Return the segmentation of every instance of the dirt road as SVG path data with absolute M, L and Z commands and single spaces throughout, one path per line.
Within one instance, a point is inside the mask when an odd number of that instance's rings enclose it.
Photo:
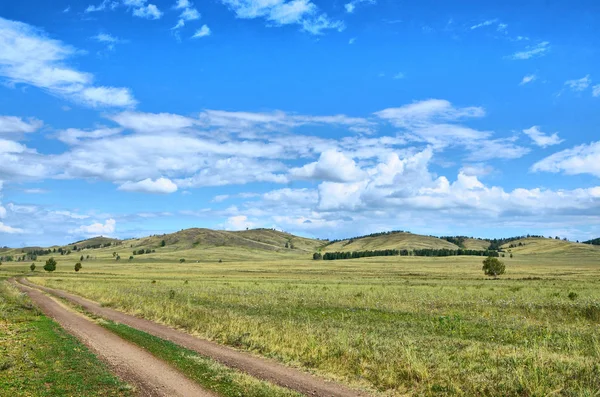
M 138 318 L 112 309 L 103 307 L 96 303 L 81 297 L 63 291 L 40 286 L 33 284 L 26 280 L 20 278 L 19 282 L 68 300 L 82 307 L 89 312 L 106 319 L 121 323 L 169 341 L 213 359 L 225 365 L 239 370 L 253 376 L 299 392 L 308 396 L 329 397 L 361 397 L 368 396 L 368 394 L 354 390 L 334 382 L 327 381 L 295 369 L 287 367 L 270 359 L 262 358 L 205 340 L 148 320 Z
M 165 363 L 144 350 L 124 340 L 82 315 L 68 308 L 36 289 L 26 287 L 18 283 L 14 283 L 21 291 L 25 292 L 44 314 L 58 322 L 65 330 L 79 339 L 102 360 L 107 363 L 116 374 L 128 383 L 135 385 L 137 393 L 141 396 L 161 397 L 180 396 L 208 397 L 216 395 L 205 390 Z

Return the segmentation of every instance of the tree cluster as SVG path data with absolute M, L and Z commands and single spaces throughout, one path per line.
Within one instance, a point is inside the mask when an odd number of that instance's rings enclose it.
M 366 257 L 385 256 L 410 256 L 437 257 L 460 256 L 479 256 L 498 257 L 499 255 L 498 251 L 482 250 L 469 250 L 461 249 L 457 250 L 445 249 L 419 249 L 410 251 L 406 249 L 401 250 L 395 249 L 389 249 L 385 250 L 372 250 L 348 252 L 330 252 L 322 255 L 322 260 L 354 259 Z M 321 258 L 319 253 L 315 253 L 312 258 L 316 260 Z

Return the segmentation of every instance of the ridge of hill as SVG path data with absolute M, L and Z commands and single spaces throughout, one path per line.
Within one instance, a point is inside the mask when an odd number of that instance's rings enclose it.
M 563 240 L 541 237 L 529 237 L 512 241 L 501 246 L 504 251 L 523 254 L 573 254 L 586 253 L 600 255 L 600 246 L 593 245 L 585 243 L 579 243 Z
M 344 252 L 374 250 L 379 250 L 396 249 L 401 250 L 405 249 L 409 250 L 422 249 L 442 249 L 459 250 L 459 246 L 448 241 L 437 237 L 427 236 L 398 231 L 398 232 L 381 233 L 342 240 L 334 241 L 322 247 L 322 252 Z

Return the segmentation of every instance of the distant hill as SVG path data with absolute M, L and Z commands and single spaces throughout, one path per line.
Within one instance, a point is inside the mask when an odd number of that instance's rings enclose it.
M 65 247 L 71 247 L 76 246 L 82 248 L 88 248 L 86 247 L 95 248 L 99 248 L 112 245 L 119 244 L 121 243 L 121 240 L 102 236 L 98 236 L 89 239 L 77 241 L 70 244 Z
M 152 236 L 133 240 L 125 241 L 133 248 L 145 248 L 152 249 L 163 248 L 163 240 L 165 248 L 171 250 L 184 250 L 196 248 L 227 247 L 269 251 L 300 251 L 311 252 L 324 243 L 319 240 L 309 239 L 270 229 L 255 229 L 243 231 L 223 231 L 200 228 L 192 228 L 169 234 Z
M 401 250 L 405 249 L 409 250 L 420 249 L 442 249 L 459 250 L 459 246 L 448 241 L 440 238 L 409 233 L 407 232 L 394 232 L 392 233 L 386 233 L 357 237 L 333 242 L 323 247 L 322 252 L 349 252 L 354 251 L 377 250 L 396 249 Z
M 501 246 L 501 248 L 506 251 L 510 250 L 511 252 L 523 254 L 564 254 L 587 253 L 596 253 L 600 255 L 600 248 L 599 246 L 556 239 L 540 237 L 530 237 L 512 241 Z

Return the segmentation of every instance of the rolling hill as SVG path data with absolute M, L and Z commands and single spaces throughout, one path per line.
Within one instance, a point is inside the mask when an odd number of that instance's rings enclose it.
M 436 237 L 426 236 L 404 232 L 394 232 L 368 236 L 360 237 L 332 242 L 322 248 L 322 252 L 348 252 L 355 251 L 376 250 L 397 249 L 401 250 L 405 249 L 409 250 L 420 249 L 442 249 L 459 250 L 458 246 L 445 240 Z
M 531 237 L 512 241 L 501 246 L 503 250 L 521 254 L 576 254 L 583 253 L 596 254 L 600 256 L 600 246 L 596 246 L 587 244 L 541 237 Z

